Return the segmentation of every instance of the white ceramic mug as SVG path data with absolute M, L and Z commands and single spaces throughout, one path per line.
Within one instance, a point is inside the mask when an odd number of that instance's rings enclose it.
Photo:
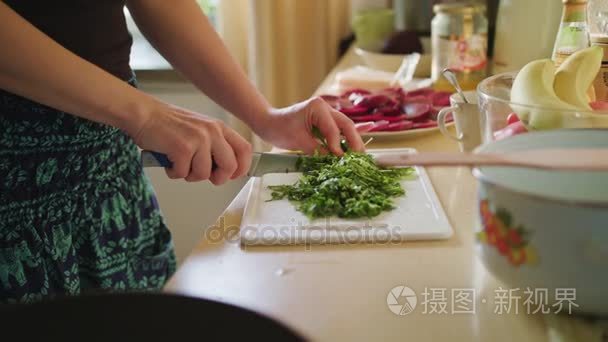
M 478 107 L 477 95 L 475 91 L 467 91 L 463 93 L 469 103 L 464 103 L 462 97 L 457 93 L 452 94 L 450 98 L 451 107 L 443 108 L 439 113 L 437 119 L 438 126 L 443 135 L 459 142 L 460 151 L 472 151 L 482 143 L 481 123 L 481 116 Z M 446 126 L 446 118 L 449 113 L 452 113 L 456 128 L 457 136 L 452 135 L 448 130 Z

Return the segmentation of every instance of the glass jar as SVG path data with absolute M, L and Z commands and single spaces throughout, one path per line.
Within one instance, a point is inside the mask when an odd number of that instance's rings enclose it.
M 436 90 L 449 91 L 454 91 L 453 87 L 441 75 L 442 69 L 449 68 L 454 72 L 463 90 L 474 90 L 479 82 L 487 76 L 487 49 L 488 21 L 485 14 L 486 8 L 484 4 L 468 3 L 449 3 L 435 5 L 433 9 L 435 14 L 431 24 L 433 53 L 432 70 L 432 79 Z

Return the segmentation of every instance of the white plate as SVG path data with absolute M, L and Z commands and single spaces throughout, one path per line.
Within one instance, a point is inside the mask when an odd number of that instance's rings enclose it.
M 388 131 L 371 132 L 361 133 L 362 137 L 367 138 L 372 137 L 376 139 L 408 139 L 415 138 L 439 132 L 439 127 L 430 127 L 432 128 L 417 129 L 413 129 L 401 131 Z M 431 79 L 425 78 L 416 78 L 409 83 L 402 86 L 407 91 L 412 91 L 417 89 L 429 87 L 431 84 Z M 331 95 L 338 96 L 343 93 L 346 89 L 341 89 L 339 83 L 335 81 L 332 85 L 328 87 L 326 94 Z M 448 127 L 454 124 L 453 121 L 446 124 Z
M 311 220 L 296 210 L 295 206 L 287 200 L 269 201 L 272 192 L 267 188 L 269 185 L 292 184 L 300 177 L 300 173 L 282 174 L 268 174 L 263 177 L 254 179 L 249 195 L 241 224 L 241 243 L 245 245 L 284 245 L 346 243 L 386 243 L 410 240 L 423 240 L 446 239 L 452 236 L 452 228 L 438 199 L 425 169 L 416 167 L 417 176 L 410 180 L 406 180 L 402 182 L 407 195 L 395 199 L 396 208 L 371 219 L 349 219 L 333 218 Z M 379 149 L 368 151 L 373 154 L 400 153 L 415 153 L 415 149 Z
M 413 129 L 401 131 L 396 131 L 382 132 L 384 131 L 362 133 L 361 135 L 364 139 L 372 137 L 376 139 L 389 139 L 387 138 L 396 139 L 407 139 L 416 138 L 422 136 L 439 132 L 439 127 L 429 127 L 431 128 Z M 455 122 L 450 122 L 446 124 L 446 128 L 452 126 Z

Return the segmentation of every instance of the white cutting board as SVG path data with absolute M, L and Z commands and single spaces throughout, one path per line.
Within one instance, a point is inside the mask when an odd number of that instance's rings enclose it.
M 270 185 L 293 184 L 299 179 L 301 173 L 279 174 L 268 174 L 254 180 L 251 188 L 241 224 L 241 244 L 246 245 L 277 245 L 359 243 L 386 243 L 398 241 L 447 239 L 453 235 L 452 228 L 438 199 L 428 176 L 424 168 L 416 167 L 416 176 L 402 182 L 407 195 L 394 199 L 396 208 L 371 219 L 342 219 L 337 217 L 311 220 L 296 210 L 295 206 L 287 200 L 269 201 L 272 192 L 266 187 Z M 378 149 L 367 151 L 372 154 L 417 153 L 415 149 Z

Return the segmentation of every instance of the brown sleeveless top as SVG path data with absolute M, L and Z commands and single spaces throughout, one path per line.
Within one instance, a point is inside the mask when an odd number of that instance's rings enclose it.
M 129 58 L 132 40 L 127 28 L 123 10 L 126 0 L 5 0 L 5 3 L 32 24 L 51 38 L 69 50 L 88 61 L 124 80 L 129 80 L 132 76 L 129 64 Z

